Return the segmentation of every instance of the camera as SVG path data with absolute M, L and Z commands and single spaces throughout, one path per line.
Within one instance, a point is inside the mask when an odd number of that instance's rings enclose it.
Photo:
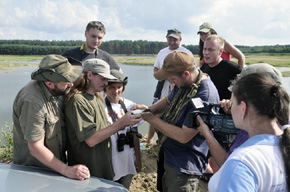
M 197 117 L 199 114 L 202 119 L 208 126 L 212 132 L 216 135 L 222 136 L 222 140 L 218 139 L 219 143 L 226 144 L 230 144 L 234 141 L 235 137 L 239 132 L 239 130 L 235 126 L 231 115 L 221 114 L 217 114 L 218 108 L 220 108 L 220 105 L 206 102 L 204 102 L 199 98 L 194 98 L 193 97 L 192 102 L 196 109 L 192 112 L 188 114 L 188 127 L 192 128 L 196 128 L 200 126 L 199 121 L 198 123 Z

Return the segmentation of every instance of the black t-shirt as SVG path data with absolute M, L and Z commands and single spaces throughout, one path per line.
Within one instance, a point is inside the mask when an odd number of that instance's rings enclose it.
M 231 61 L 223 59 L 219 64 L 214 67 L 209 67 L 209 65 L 205 63 L 203 65 L 201 68 L 203 72 L 208 74 L 215 85 L 219 93 L 220 99 L 220 100 L 225 99 L 230 99 L 231 95 L 231 92 L 227 89 L 230 85 L 232 80 L 234 80 L 237 76 L 237 74 L 240 74 L 242 70 L 242 67 L 235 63 Z
M 84 51 L 85 50 L 80 48 L 82 47 L 75 47 L 77 48 L 70 49 L 65 51 L 62 55 L 62 56 L 69 57 L 76 59 L 81 62 L 83 63 L 84 61 L 88 59 L 95 58 L 101 59 L 105 61 L 110 65 L 110 69 L 112 70 L 113 69 L 119 70 L 120 68 L 113 58 L 110 54 L 100 49 L 97 49 L 95 53 L 91 54 L 88 53 Z

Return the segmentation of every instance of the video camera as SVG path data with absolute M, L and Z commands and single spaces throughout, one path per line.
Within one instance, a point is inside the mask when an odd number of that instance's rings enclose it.
M 234 141 L 235 137 L 234 138 L 231 136 L 235 135 L 234 136 L 238 134 L 239 130 L 234 125 L 234 123 L 231 115 L 221 114 L 217 114 L 217 109 L 221 107 L 220 106 L 219 104 L 215 104 L 202 101 L 200 98 L 194 98 L 193 97 L 192 102 L 196 109 L 192 112 L 188 114 L 188 127 L 197 129 L 196 128 L 200 126 L 200 125 L 197 119 L 197 114 L 198 116 L 199 114 L 203 121 L 207 124 L 210 129 L 214 134 L 216 133 L 219 135 L 224 135 L 227 137 L 224 137 L 222 141 L 218 141 L 221 143 L 226 144 L 230 144 Z

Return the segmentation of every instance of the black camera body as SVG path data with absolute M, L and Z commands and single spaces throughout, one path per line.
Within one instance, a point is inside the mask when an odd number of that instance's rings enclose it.
M 234 123 L 231 115 L 221 114 L 217 114 L 207 113 L 203 111 L 194 111 L 189 114 L 188 122 L 188 126 L 195 128 L 199 126 L 199 123 L 197 119 L 197 115 L 201 115 L 200 116 L 202 119 L 208 126 L 213 132 L 218 132 L 228 134 L 238 134 L 239 130 L 234 125 Z
M 216 135 L 223 135 L 222 140 L 218 139 L 219 143 L 228 144 L 234 143 L 233 142 L 236 134 L 237 135 L 238 134 L 240 130 L 235 127 L 233 120 L 231 115 L 221 114 L 217 114 L 217 113 L 213 111 L 213 107 L 218 108 L 221 106 L 218 104 L 209 103 L 201 101 L 200 98 L 195 98 L 193 99 L 192 100 L 193 104 L 197 109 L 192 112 L 188 114 L 188 127 L 196 129 L 196 128 L 200 126 L 199 121 L 198 123 L 197 117 L 199 114 L 202 119 L 208 126 L 212 132 Z M 198 101 L 195 99 L 199 99 L 199 100 Z

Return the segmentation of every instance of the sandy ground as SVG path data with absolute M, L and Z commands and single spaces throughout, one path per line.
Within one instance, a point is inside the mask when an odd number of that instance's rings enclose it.
M 145 150 L 141 150 L 142 163 L 143 167 L 142 171 L 133 177 L 133 178 L 130 189 L 131 192 L 146 192 L 157 191 L 156 186 L 157 177 L 156 168 L 156 163 L 158 151 L 157 145 L 155 144 L 151 146 L 146 148 Z M 207 182 L 200 181 L 199 186 L 199 192 L 208 192 L 207 186 Z M 142 138 L 141 142 L 145 142 L 146 140 L 146 135 Z

